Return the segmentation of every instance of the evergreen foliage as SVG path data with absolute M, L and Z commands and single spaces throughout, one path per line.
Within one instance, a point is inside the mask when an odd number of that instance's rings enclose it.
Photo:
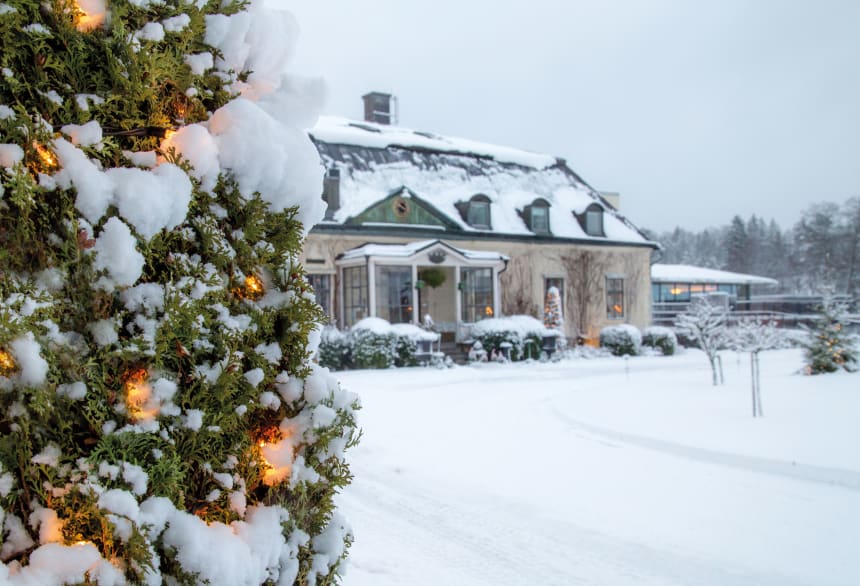
M 658 349 L 663 355 L 668 356 L 672 355 L 676 352 L 677 344 L 677 338 L 674 332 L 669 328 L 657 326 L 652 326 L 644 330 L 642 336 L 642 345 Z
M 613 355 L 618 356 L 630 355 L 635 356 L 639 354 L 642 342 L 642 336 L 638 329 L 634 326 L 627 324 L 604 327 L 600 332 L 599 337 L 600 346 L 609 350 Z
M 819 318 L 813 327 L 809 329 L 805 349 L 806 370 L 807 374 L 818 374 L 834 372 L 842 369 L 854 372 L 858 367 L 858 360 L 857 339 L 846 331 L 847 319 L 847 309 L 844 303 L 838 302 L 828 295 L 823 303 Z
M 212 579 L 182 544 L 174 526 L 223 527 L 227 534 L 258 531 L 263 518 L 274 519 L 274 532 L 249 545 L 251 558 L 269 555 L 253 549 L 276 547 L 275 559 L 265 562 L 258 583 L 333 584 L 352 537 L 334 510 L 333 495 L 352 478 L 342 452 L 357 442 L 354 412 L 359 402 L 310 361 L 309 336 L 323 319 L 297 263 L 303 232 L 297 208 L 276 209 L 259 193 L 241 194 L 233 175 L 222 171 L 215 185 L 205 189 L 187 161 L 161 142 L 167 128 L 201 121 L 236 97 L 228 82 L 245 79 L 249 72 L 193 71 L 185 56 L 208 51 L 221 55 L 206 39 L 207 17 L 227 16 L 245 9 L 243 2 L 111 1 L 107 21 L 94 27 L 81 26 L 86 15 L 69 0 L 9 0 L 0 12 L 0 275 L 0 523 L 17 537 L 4 543 L 3 561 L 26 569 L 35 550 L 52 543 L 97 553 L 98 563 L 76 579 L 86 583 L 121 575 L 130 583 L 196 584 Z M 187 214 L 154 230 L 129 220 L 130 211 L 112 202 L 101 214 L 81 209 L 93 184 L 54 178 L 76 156 L 95 174 L 110 169 L 129 172 L 143 154 L 158 152 L 164 173 L 191 174 Z M 57 134 L 61 127 L 97 122 L 105 136 L 73 146 Z M 122 275 L 123 259 L 107 264 L 116 241 L 132 242 L 128 258 L 142 258 L 140 274 Z

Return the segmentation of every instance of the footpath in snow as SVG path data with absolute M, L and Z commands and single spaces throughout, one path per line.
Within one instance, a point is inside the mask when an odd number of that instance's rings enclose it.
M 801 353 L 791 350 L 762 354 L 762 387 L 765 418 L 751 418 L 748 357 L 725 353 L 726 386 L 712 387 L 706 358 L 696 350 L 672 357 L 577 359 L 548 364 L 483 365 L 442 370 L 425 368 L 337 373 L 344 386 L 362 395 L 363 442 L 351 455 L 356 480 L 339 499 L 356 537 L 345 585 L 459 584 L 470 585 L 543 584 L 860 585 L 860 430 L 860 374 L 801 376 Z

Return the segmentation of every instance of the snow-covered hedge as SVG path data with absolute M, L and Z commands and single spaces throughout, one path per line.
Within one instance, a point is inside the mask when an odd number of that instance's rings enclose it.
M 541 351 L 543 337 L 561 337 L 561 332 L 557 330 L 546 328 L 541 321 L 529 316 L 518 315 L 507 317 L 481 320 L 472 326 L 471 334 L 474 339 L 481 342 L 484 349 L 490 354 L 498 354 L 503 353 L 502 344 L 507 343 L 511 345 L 511 359 L 515 361 L 530 358 L 539 358 Z
M 438 341 L 439 334 L 425 330 L 412 324 L 391 324 L 385 320 L 371 317 L 361 320 L 346 332 L 341 332 L 331 326 L 323 332 L 318 355 L 320 364 L 334 370 L 340 370 L 348 368 L 367 369 L 382 369 L 394 366 L 413 366 L 418 364 L 416 354 L 419 341 Z
M 629 324 L 618 324 L 620 325 L 609 326 L 602 329 L 599 336 L 600 346 L 609 349 L 614 356 L 632 355 L 638 355 L 642 342 L 642 337 L 640 332 L 636 327 Z
M 677 338 L 675 334 L 671 329 L 661 326 L 652 326 L 645 329 L 643 333 L 641 342 L 643 346 L 659 349 L 662 354 L 666 356 L 673 355 L 677 347 Z

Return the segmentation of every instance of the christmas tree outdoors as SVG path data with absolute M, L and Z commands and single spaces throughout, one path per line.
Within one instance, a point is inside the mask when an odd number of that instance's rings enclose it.
M 319 85 L 286 75 L 298 27 L 276 1 L 224 2 L 161 0 L 5 0 L 0 3 L 0 440 L 0 584 L 332 584 L 352 536 L 333 508 L 333 494 L 351 479 L 343 451 L 357 441 L 354 413 L 358 400 L 309 359 L 321 314 L 296 262 L 304 231 L 322 218 L 320 163 L 302 128 L 313 125 Z
M 806 374 L 819 374 L 833 372 L 843 369 L 854 372 L 858 367 L 858 360 L 857 341 L 847 330 L 847 305 L 830 295 L 825 295 L 820 314 L 814 325 L 809 329 L 805 348 Z
M 560 293 L 557 287 L 552 286 L 548 289 L 546 295 L 544 313 L 544 326 L 551 329 L 561 329 L 564 323 L 562 313 Z

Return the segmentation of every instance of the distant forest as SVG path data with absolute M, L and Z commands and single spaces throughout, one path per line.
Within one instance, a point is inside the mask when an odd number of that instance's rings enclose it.
M 745 220 L 737 215 L 726 225 L 695 232 L 680 227 L 668 232 L 643 231 L 651 238 L 661 243 L 664 249 L 655 253 L 655 262 L 670 264 L 686 264 L 776 278 L 780 283 L 777 293 L 814 294 L 828 289 L 856 297 L 860 292 L 860 197 L 854 197 L 841 204 L 828 202 L 815 204 L 805 210 L 801 219 L 790 228 L 784 229 L 772 219 L 768 221 L 755 215 Z

